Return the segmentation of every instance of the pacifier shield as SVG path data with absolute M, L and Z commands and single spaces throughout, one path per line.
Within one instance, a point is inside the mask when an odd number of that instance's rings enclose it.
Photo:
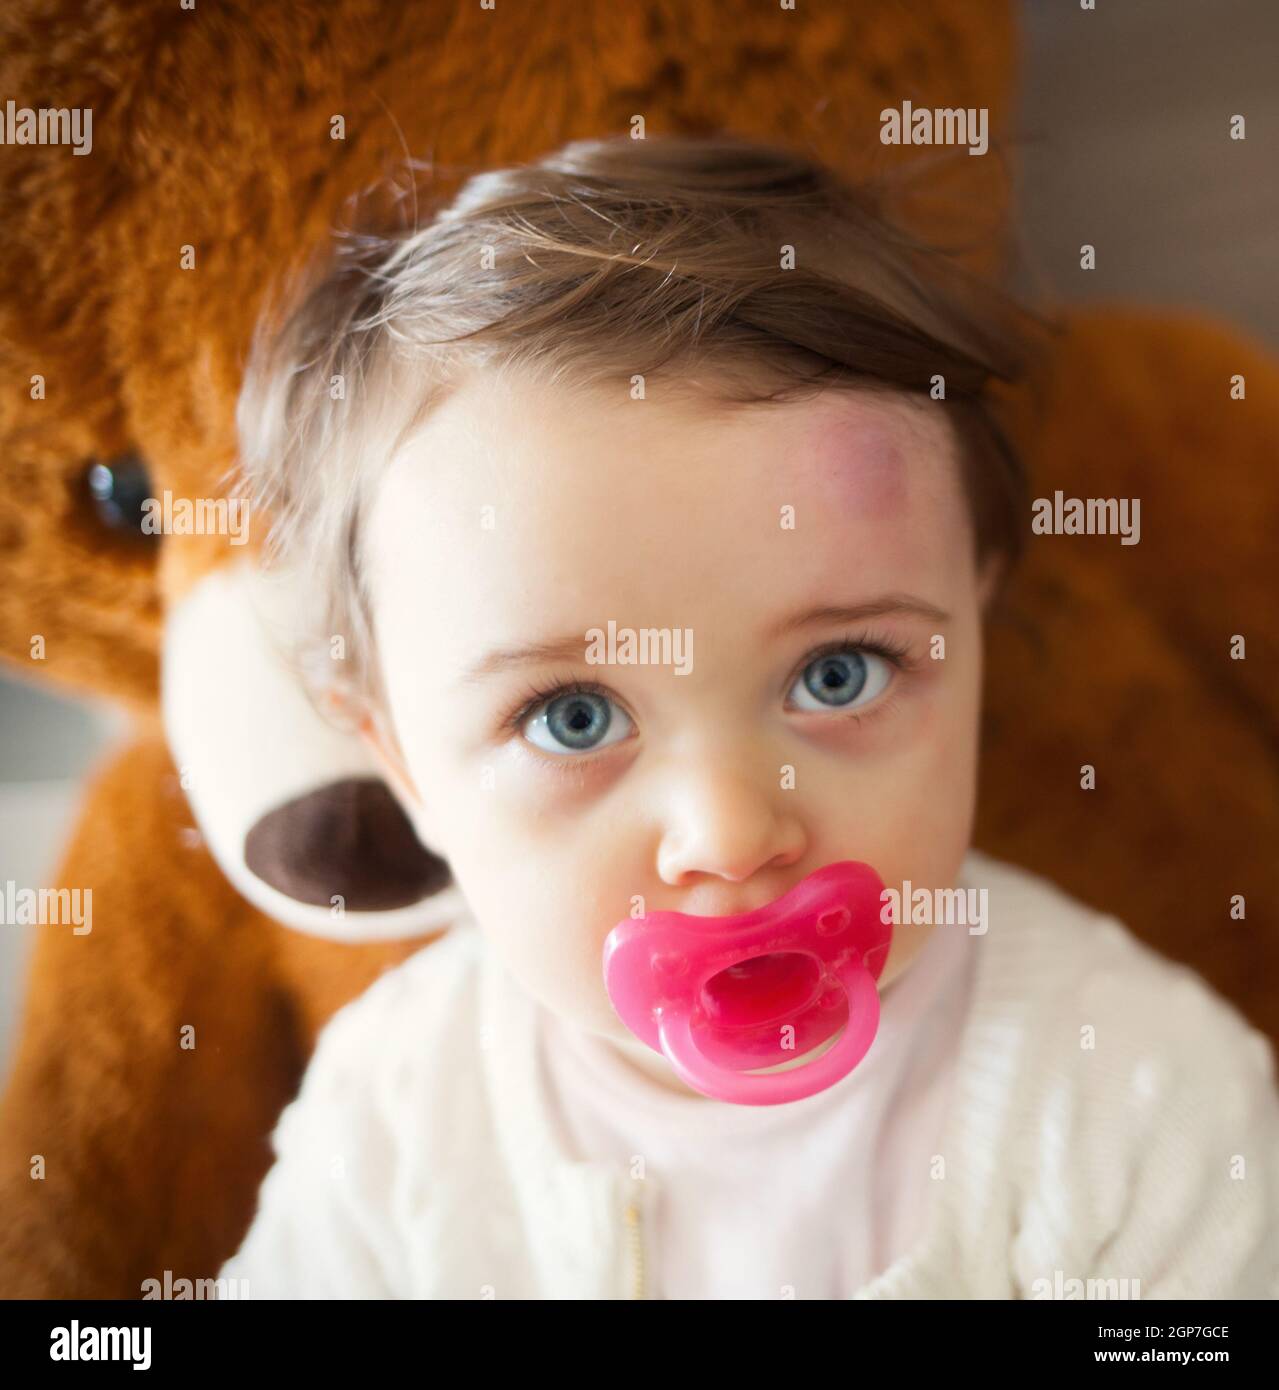
M 806 877 L 780 898 L 752 912 L 728 917 L 709 917 L 661 911 L 618 922 L 605 942 L 604 961 L 605 988 L 621 1020 L 639 1039 L 666 1056 L 685 1083 L 706 1095 L 747 1104 L 768 1104 L 801 1098 L 835 1083 L 863 1058 L 878 1027 L 877 982 L 891 943 L 892 925 L 881 920 L 883 882 L 869 865 L 848 861 L 827 865 Z M 843 1031 L 841 1037 L 818 1059 L 769 1075 L 751 1074 L 804 1056 Z

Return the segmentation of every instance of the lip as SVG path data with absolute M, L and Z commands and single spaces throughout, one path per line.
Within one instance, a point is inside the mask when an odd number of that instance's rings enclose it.
M 868 865 L 842 860 L 811 873 L 774 901 L 748 912 L 718 918 L 662 911 L 618 923 L 606 941 L 604 967 L 606 988 L 620 1018 L 637 1037 L 661 1053 L 663 1032 L 677 1017 L 685 1022 L 697 1051 L 713 1067 L 742 1073 L 773 1067 L 809 1053 L 840 1033 L 849 1022 L 849 979 L 862 971 L 877 981 L 887 956 L 893 927 L 880 919 L 882 881 Z

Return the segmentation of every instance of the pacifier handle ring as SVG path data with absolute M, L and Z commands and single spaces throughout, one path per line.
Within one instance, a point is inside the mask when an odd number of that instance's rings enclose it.
M 681 1079 L 702 1094 L 740 1104 L 776 1104 L 802 1099 L 829 1087 L 850 1072 L 863 1058 L 877 1033 L 880 1009 L 875 979 L 860 963 L 839 975 L 847 997 L 848 1019 L 842 1038 L 817 1060 L 785 1072 L 764 1075 L 750 1074 L 723 1067 L 707 1059 L 697 1048 L 693 1037 L 691 1010 L 662 1015 L 657 1022 L 662 1050 Z

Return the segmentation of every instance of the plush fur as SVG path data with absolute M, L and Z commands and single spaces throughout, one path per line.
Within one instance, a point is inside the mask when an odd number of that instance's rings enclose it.
M 30 677 L 126 699 L 139 712 L 135 740 L 93 779 L 58 882 L 95 889 L 93 934 L 39 927 L 19 1051 L 0 1110 L 0 1296 L 137 1296 L 146 1277 L 210 1277 L 243 1236 L 269 1156 L 266 1138 L 326 1018 L 421 941 L 352 946 L 305 937 L 260 914 L 234 891 L 201 845 L 154 713 L 163 616 L 227 550 L 218 538 L 128 544 L 102 525 L 83 484 L 89 462 L 140 454 L 155 492 L 208 496 L 234 459 L 233 407 L 247 338 L 264 291 L 281 268 L 322 239 L 345 201 L 406 153 L 436 161 L 443 189 L 473 168 L 535 156 L 570 138 L 621 132 L 640 113 L 651 131 L 724 129 L 804 146 L 855 174 L 881 158 L 877 114 L 884 105 L 990 106 L 996 131 L 1007 113 L 1016 40 L 1007 4 L 802 2 L 794 12 L 742 0 L 458 5 L 231 3 L 185 11 L 122 0 L 87 9 L 71 0 L 18 3 L 0 15 L 0 90 L 26 103 L 94 107 L 94 154 L 80 159 L 57 147 L 0 147 L 6 234 L 0 241 L 0 467 L 9 504 L 0 518 L 0 653 Z M 1144 498 L 1142 545 L 1059 538 L 1036 544 L 1008 615 L 992 632 L 982 846 L 1045 872 L 1196 968 L 1275 1033 L 1273 904 L 1276 823 L 1275 630 L 1261 599 L 1277 501 L 1266 452 L 1276 433 L 1275 366 L 1262 350 L 1223 330 L 1157 317 L 1101 311 L 1074 318 L 1039 388 L 1008 402 L 1044 490 Z M 974 199 L 970 188 L 919 213 L 958 240 L 972 211 L 998 216 L 998 189 Z M 1228 661 L 1230 633 L 1248 634 L 1248 662 Z M 1229 402 L 1228 376 L 1248 373 L 1247 402 Z M 1247 922 L 1229 921 L 1228 896 L 1248 893 Z M 1097 764 L 1098 791 L 1079 791 L 1081 763 Z M 965 178 L 987 179 L 996 162 L 977 158 Z M 341 113 L 347 139 L 329 140 L 329 118 Z M 196 269 L 178 268 L 183 245 L 196 247 Z M 46 379 L 46 399 L 29 398 L 32 375 Z
M 1035 496 L 1141 498 L 1141 543 L 1123 547 L 1115 536 L 1034 537 L 1007 612 L 991 627 L 986 698 L 987 745 L 978 840 L 984 848 L 1047 874 L 1086 901 L 1119 917 L 1156 948 L 1193 966 L 1273 1038 L 1279 1038 L 1279 941 L 1274 910 L 1279 894 L 1279 714 L 1279 608 L 1273 600 L 1275 536 L 1279 533 L 1279 481 L 1271 461 L 1279 423 L 1279 363 L 1259 344 L 1211 320 L 1117 307 L 1074 314 L 1042 381 L 1010 402 L 1011 417 L 1030 454 Z M 1096 767 L 1096 790 L 1080 790 L 1084 764 Z M 1246 660 L 1230 658 L 1235 634 L 1246 638 Z M 1231 399 L 1233 375 L 1246 378 L 1246 398 Z M 1246 899 L 1244 920 L 1230 916 L 1233 896 Z

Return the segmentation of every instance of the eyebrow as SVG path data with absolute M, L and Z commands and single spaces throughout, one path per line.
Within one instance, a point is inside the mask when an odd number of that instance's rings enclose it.
M 819 624 L 842 622 L 852 623 L 883 616 L 898 616 L 917 617 L 938 624 L 950 621 L 951 615 L 942 609 L 915 596 L 904 594 L 889 594 L 854 605 L 823 605 L 800 611 L 781 620 L 764 634 L 765 640 L 774 640 L 797 630 Z
M 472 683 L 515 667 L 581 659 L 586 647 L 585 632 L 544 642 L 527 644 L 491 651 L 468 669 L 460 683 L 465 684 Z
M 950 621 L 951 615 L 934 605 L 910 595 L 892 594 L 853 605 L 821 605 L 788 616 L 772 626 L 764 635 L 764 640 L 774 640 L 804 628 L 827 623 L 853 623 L 884 616 L 913 616 L 938 624 Z M 523 644 L 491 651 L 471 666 L 462 677 L 461 684 L 470 684 L 514 668 L 582 659 L 586 644 L 586 635 L 584 631 L 542 642 Z

